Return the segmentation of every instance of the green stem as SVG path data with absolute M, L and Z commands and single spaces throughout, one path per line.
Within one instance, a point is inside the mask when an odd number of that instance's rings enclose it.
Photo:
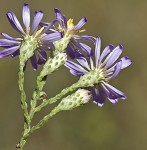
M 43 108 L 49 104 L 55 103 L 56 101 L 60 99 L 64 96 L 70 92 L 72 92 L 78 88 L 79 88 L 82 86 L 78 83 L 80 82 L 78 82 L 74 84 L 69 87 L 68 87 L 64 89 L 58 94 L 54 97 L 49 99 L 42 102 L 42 104 L 37 107 L 36 106 L 35 112 L 37 112 L 41 110 Z
M 67 94 L 74 91 L 75 90 L 79 88 L 85 88 L 94 86 L 94 84 L 98 84 L 100 81 L 101 83 L 101 81 L 103 77 L 101 74 L 101 72 L 93 70 L 90 70 L 92 71 L 86 73 L 85 75 L 81 76 L 79 80 L 77 80 L 79 81 L 75 83 L 69 87 L 68 87 L 64 89 L 58 94 L 54 97 L 44 101 L 37 107 L 35 108 L 35 112 L 37 112 L 41 110 L 43 108 L 49 104 L 55 103 L 56 101 L 60 99 Z
M 67 57 L 65 53 L 57 53 L 55 57 L 53 58 L 49 58 L 43 67 L 43 68 L 40 74 L 37 78 L 37 83 L 36 88 L 33 94 L 31 102 L 31 109 L 29 115 L 30 115 L 30 119 L 32 119 L 35 113 L 35 111 L 34 111 L 36 107 L 37 103 L 37 99 L 38 101 L 40 97 L 40 93 L 41 93 L 46 82 L 47 75 L 48 75 L 54 72 L 60 68 L 62 66 L 63 66 L 67 58 L 65 57 Z
M 49 113 L 49 114 L 44 117 L 43 118 L 43 119 L 39 121 L 39 123 L 31 128 L 30 133 L 32 133 L 36 130 L 40 128 L 46 123 L 50 120 L 48 119 L 50 119 L 59 112 L 61 111 L 56 107 Z
M 21 95 L 21 107 L 24 113 L 24 124 L 23 135 L 18 145 L 17 144 L 17 149 L 21 149 L 22 150 L 23 146 L 25 145 L 26 141 L 24 137 L 26 137 L 27 133 L 29 133 L 30 129 L 30 121 L 31 123 L 30 119 L 27 106 L 26 98 L 26 94 L 24 88 L 24 68 L 25 64 L 27 61 L 28 60 L 34 55 L 34 51 L 37 47 L 37 40 L 36 40 L 33 38 L 28 36 L 28 37 L 25 38 L 21 45 L 20 49 L 19 62 L 20 60 L 19 69 L 19 81 L 18 79 L 19 88 Z
M 25 129 L 24 128 L 24 133 L 21 139 L 20 140 L 19 145 L 18 143 L 16 148 L 18 149 L 16 150 L 22 150 L 25 145 L 30 134 L 34 132 L 36 130 L 43 126 L 45 123 L 49 121 L 49 119 L 50 119 L 56 114 L 61 111 L 56 107 L 52 110 L 52 111 L 41 120 L 38 124 L 34 126 L 30 129 L 29 130 Z
M 19 83 L 19 88 L 21 95 L 21 107 L 24 113 L 24 117 L 26 124 L 28 121 L 28 113 L 26 99 L 26 94 L 24 88 L 24 71 L 23 70 L 24 66 L 24 62 L 23 64 L 21 60 L 20 63 L 19 76 L 18 85 Z

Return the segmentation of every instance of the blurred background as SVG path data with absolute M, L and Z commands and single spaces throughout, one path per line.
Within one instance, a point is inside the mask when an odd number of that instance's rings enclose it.
M 147 0 L 79 0 L 39 0 L 35 1 L 23 0 L 1 0 L 0 5 L 0 32 L 4 32 L 16 37 L 21 36 L 15 32 L 10 25 L 5 15 L 7 11 L 12 10 L 18 17 L 21 21 L 21 16 L 22 6 L 24 2 L 30 4 L 32 16 L 35 10 L 41 10 L 45 13 L 43 20 L 46 21 L 51 21 L 54 17 L 53 9 L 56 7 L 60 9 L 68 18 L 74 18 L 75 25 L 84 15 L 88 18 L 88 22 L 84 27 L 86 30 L 85 34 L 100 36 L 102 40 L 102 49 L 108 44 L 112 44 L 116 45 L 121 44 L 124 46 L 123 56 L 128 55 L 133 61 L 133 65 L 121 72 L 117 78 L 112 81 L 112 85 L 123 91 L 128 96 L 126 101 L 119 100 L 119 104 L 113 105 L 107 101 L 102 108 L 101 108 L 91 102 L 88 104 L 68 112 L 61 112 L 52 119 L 42 128 L 31 135 L 24 149 L 29 150 L 111 150 L 147 150 L 147 84 L 147 18 Z M 18 78 L 18 57 L 14 59 L 9 57 L 4 59 L 0 59 L 0 141 L 0 150 L 10 150 L 15 149 L 15 144 L 18 142 L 21 135 L 23 123 L 23 115 L 20 106 L 20 95 L 19 95 L 17 82 Z M 67 69 L 63 67 L 48 78 L 45 90 L 48 93 L 49 97 L 53 96 L 66 87 L 78 80 L 78 78 L 71 75 Z M 41 68 L 36 72 L 34 72 L 29 64 L 26 71 L 26 91 L 28 95 L 28 99 L 31 97 L 32 91 L 35 85 L 35 79 Z M 47 108 L 39 115 L 34 119 L 34 123 L 41 119 L 43 115 L 49 112 L 51 108 Z

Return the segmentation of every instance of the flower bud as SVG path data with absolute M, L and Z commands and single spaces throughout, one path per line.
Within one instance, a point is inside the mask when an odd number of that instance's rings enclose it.
M 66 53 L 57 53 L 54 58 L 50 58 L 48 59 L 43 67 L 43 71 L 42 69 L 41 74 L 42 77 L 46 76 L 51 73 L 55 71 L 64 64 L 67 59 L 67 57 Z
M 89 91 L 84 89 L 78 89 L 76 92 L 62 99 L 58 106 L 56 108 L 60 110 L 58 111 L 67 110 L 72 110 L 72 109 L 77 107 L 83 104 L 88 103 L 91 97 L 91 95 Z

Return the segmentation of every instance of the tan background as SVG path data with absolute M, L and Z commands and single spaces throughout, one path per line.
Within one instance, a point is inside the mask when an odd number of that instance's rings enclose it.
M 127 55 L 132 58 L 133 62 L 132 66 L 122 71 L 120 75 L 114 80 L 111 83 L 119 89 L 126 93 L 128 97 L 126 101 L 119 101 L 118 105 L 113 105 L 108 102 L 107 101 L 103 108 L 96 107 L 92 102 L 84 106 L 69 112 L 60 113 L 41 129 L 31 136 L 25 148 L 27 150 L 109 150 L 147 150 L 147 84 L 147 44 L 147 0 L 39 0 L 33 1 L 13 0 L 0 0 L 0 32 L 5 32 L 16 37 L 20 37 L 10 26 L 5 15 L 7 11 L 12 10 L 21 20 L 21 11 L 23 3 L 25 2 L 29 3 L 33 14 L 34 10 L 43 10 L 45 14 L 43 21 L 49 21 L 54 18 L 53 8 L 58 7 L 69 18 L 74 18 L 75 22 L 84 16 L 88 17 L 88 22 L 86 26 L 86 34 L 95 35 L 95 36 L 99 35 L 102 39 L 102 45 L 103 49 L 107 44 L 122 44 L 124 47 L 124 51 L 123 55 Z M 0 140 L 0 150 L 10 150 L 15 149 L 15 143 L 17 143 L 21 135 L 23 118 L 22 117 L 22 112 L 20 108 L 20 104 L 17 81 L 18 77 L 18 56 L 16 59 L 8 58 L 0 59 Z M 50 96 L 53 96 L 63 88 L 68 86 L 78 79 L 69 74 L 68 69 L 62 68 L 48 79 L 45 89 Z M 29 64 L 26 74 L 26 84 L 27 92 L 29 96 L 32 94 L 32 90 L 34 86 L 35 78 L 38 72 L 33 72 Z M 47 109 L 35 118 L 41 118 L 41 116 L 50 111 Z

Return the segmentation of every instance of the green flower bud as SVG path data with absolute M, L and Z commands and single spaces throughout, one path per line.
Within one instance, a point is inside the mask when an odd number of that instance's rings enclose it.
M 55 47 L 56 51 L 61 52 L 65 52 L 65 50 L 67 47 L 67 46 L 69 43 L 71 39 L 71 35 L 67 34 L 65 34 L 63 38 L 57 41 L 53 42 Z
M 58 109 L 59 111 L 66 110 L 72 110 L 72 109 L 77 107 L 83 104 L 88 103 L 91 97 L 90 92 L 90 91 L 83 89 L 78 89 L 76 92 L 71 95 L 68 96 L 62 99 L 58 106 L 57 105 L 56 110 Z
M 64 65 L 64 64 L 67 59 L 67 57 L 66 53 L 57 53 L 55 57 L 54 58 L 50 58 L 46 61 L 45 65 L 44 65 L 40 75 L 40 78 L 42 75 L 42 77 L 46 76 L 51 73 L 57 70 L 60 66 Z
M 20 49 L 20 53 L 21 61 L 25 62 L 30 58 L 33 56 L 34 52 L 36 49 L 38 45 L 38 43 L 36 39 L 31 37 L 32 36 L 28 36 L 26 37 L 25 37 L 24 41 L 23 41 Z

